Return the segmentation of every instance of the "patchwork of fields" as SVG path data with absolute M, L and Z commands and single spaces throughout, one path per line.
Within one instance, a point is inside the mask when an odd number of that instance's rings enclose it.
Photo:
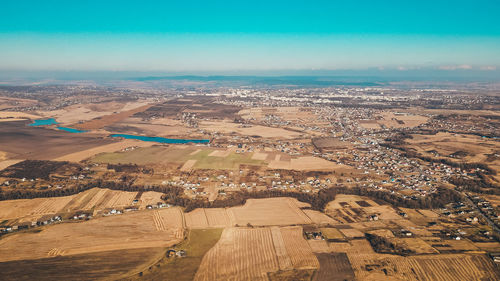
M 145 209 L 147 205 L 152 205 L 161 202 L 161 193 L 155 192 L 146 192 L 142 193 L 121 191 L 105 189 L 94 188 L 74 195 L 69 196 L 46 198 L 25 199 L 0 201 L 0 220 L 5 220 L 23 222 L 27 222 L 36 221 L 42 217 L 48 215 L 59 215 L 65 217 L 72 215 L 79 212 L 84 212 L 94 214 L 112 209 L 122 209 L 126 207 L 135 207 L 139 209 Z M 137 203 L 132 202 L 137 199 Z

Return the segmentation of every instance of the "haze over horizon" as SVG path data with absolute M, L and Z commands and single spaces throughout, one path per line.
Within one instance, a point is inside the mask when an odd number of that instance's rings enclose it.
M 382 4 L 371 1 L 316 1 L 312 2 L 298 1 L 254 1 L 251 5 L 224 1 L 213 3 L 198 1 L 185 2 L 135 1 L 88 1 L 81 3 L 62 1 L 11 1 L 3 4 L 3 15 L 0 19 L 0 68 L 3 72 L 15 71 L 128 71 L 190 73 L 296 73 L 341 70 L 421 71 L 498 73 L 500 66 L 500 24 L 496 17 L 500 9 L 500 4 L 495 1 L 426 1 L 407 3 L 399 1 L 386 1 Z

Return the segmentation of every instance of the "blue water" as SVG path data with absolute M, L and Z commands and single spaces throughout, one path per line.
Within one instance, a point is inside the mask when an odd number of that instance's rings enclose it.
M 182 139 L 172 139 L 160 137 L 154 137 L 140 136 L 124 134 L 114 134 L 109 136 L 114 137 L 121 137 L 127 139 L 134 139 L 144 141 L 163 143 L 175 144 L 194 143 L 209 143 L 209 140 L 205 139 L 196 140 Z
M 57 129 L 68 132 L 73 133 L 83 133 L 88 131 L 85 130 L 80 130 L 72 128 L 64 127 L 57 127 Z
M 34 121 L 34 123 L 28 125 L 31 126 L 40 126 L 53 125 L 58 124 L 54 118 L 50 118 L 48 119 L 38 119 Z

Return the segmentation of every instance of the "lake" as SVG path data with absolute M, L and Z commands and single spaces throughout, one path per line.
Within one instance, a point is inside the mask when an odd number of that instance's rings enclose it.
M 172 139 L 160 137 L 154 137 L 140 136 L 124 134 L 112 134 L 111 137 L 121 137 L 127 139 L 134 139 L 144 141 L 152 142 L 165 143 L 174 144 L 195 143 L 208 143 L 211 141 L 207 139 L 192 140 L 194 139 Z
M 54 118 L 51 118 L 47 119 L 39 119 L 35 120 L 32 124 L 29 124 L 29 126 L 40 126 L 53 125 L 58 124 Z
M 73 133 L 80 133 L 89 132 L 85 130 L 80 130 L 72 128 L 64 127 L 57 127 L 57 129 L 68 132 Z

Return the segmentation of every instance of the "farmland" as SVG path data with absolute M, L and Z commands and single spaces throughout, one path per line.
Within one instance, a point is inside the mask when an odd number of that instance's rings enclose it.
M 470 89 L 487 89 L 487 84 L 463 85 L 450 91 L 450 83 L 438 88 L 424 83 L 377 82 L 365 87 L 363 82 L 338 86 L 326 77 L 316 81 L 321 87 L 294 85 L 301 78 L 280 77 L 266 85 L 267 78 L 257 78 L 260 87 L 236 86 L 241 78 L 235 77 L 229 82 L 208 76 L 194 82 L 184 77 L 131 79 L 117 87 L 84 81 L 59 85 L 0 86 L 0 269 L 5 280 L 255 280 L 274 281 L 297 280 L 499 280 L 500 276 L 496 263 L 500 258 L 500 227 L 499 160 L 498 134 L 500 101 L 496 88 L 483 95 Z M 114 137 L 117 133 L 133 135 L 137 140 Z M 57 124 L 43 125 L 46 118 L 55 118 Z M 165 143 L 156 137 L 180 140 Z
M 148 103 L 141 101 L 121 102 L 115 101 L 107 101 L 109 102 L 95 103 L 88 103 L 71 105 L 57 110 L 45 111 L 39 111 L 38 114 L 46 118 L 54 118 L 64 125 L 70 126 L 80 122 L 85 122 L 102 117 L 107 115 L 111 115 L 115 112 L 126 112 L 146 105 Z
M 234 123 L 215 121 L 205 121 L 200 124 L 200 127 L 208 131 L 224 133 L 229 134 L 235 133 L 247 136 L 259 136 L 263 138 L 274 138 L 278 136 L 281 138 L 289 139 L 296 138 L 301 136 L 299 133 L 292 131 L 284 129 L 276 128 L 269 127 L 256 125 L 257 126 L 246 126 L 244 127 L 238 124 Z
M 180 165 L 180 168 L 186 171 L 193 169 L 237 169 L 241 164 L 252 165 L 261 165 L 262 161 L 250 159 L 249 155 L 241 154 L 237 154 L 229 150 L 220 157 L 217 153 L 221 150 L 202 149 L 198 150 L 191 146 L 157 146 L 136 149 L 132 151 L 112 153 L 106 153 L 98 155 L 90 160 L 100 163 L 116 163 L 150 164 L 166 164 L 170 163 Z
M 75 124 L 74 127 L 84 130 L 93 130 L 100 129 L 106 126 L 113 124 L 129 117 L 137 113 L 147 110 L 151 105 L 144 105 L 133 109 L 126 110 L 118 113 L 114 113 L 109 115 L 100 116 L 88 121 L 81 123 Z
M 61 256 L 127 249 L 134 249 L 152 247 L 167 247 L 181 241 L 183 237 L 182 232 L 181 213 L 165 209 L 158 214 L 154 212 L 141 212 L 98 218 L 78 223 L 64 223 L 45 227 L 39 232 L 27 232 L 5 237 L 0 240 L 0 262 L 43 258 L 56 255 Z M 157 219 L 161 221 L 159 225 Z
M 36 221 L 42 217 L 48 215 L 60 215 L 67 217 L 79 212 L 89 212 L 93 214 L 101 213 L 106 210 L 115 209 L 121 209 L 135 205 L 140 209 L 145 209 L 147 205 L 152 205 L 161 202 L 161 193 L 153 192 L 145 192 L 138 198 L 138 202 L 134 204 L 133 202 L 137 195 L 137 192 L 131 192 L 94 188 L 74 195 L 68 196 L 49 198 L 40 198 L 0 201 L 0 220 L 4 220 L 26 222 Z
M 123 280 L 158 280 L 159 277 L 161 280 L 184 281 L 192 281 L 205 254 L 219 241 L 222 233 L 222 229 L 215 229 L 202 229 L 190 230 L 186 240 L 172 248 L 179 250 L 183 250 L 189 253 L 187 257 L 181 258 L 166 258 L 162 250 L 163 255 L 160 259 L 150 264 L 136 270 L 126 278 Z
M 407 113 L 395 112 L 383 112 L 379 115 L 375 117 L 377 118 L 373 120 L 360 120 L 360 126 L 369 129 L 379 129 L 382 127 L 390 128 L 394 128 L 415 127 L 427 122 L 428 117 L 420 115 L 415 115 Z
M 0 146 L 4 152 L 9 154 L 11 159 L 38 159 L 49 160 L 58 158 L 68 154 L 97 147 L 115 142 L 113 140 L 98 138 L 89 134 L 75 136 L 74 134 L 59 131 L 43 128 L 30 127 L 26 126 L 27 122 L 24 121 L 6 122 L 0 126 Z
M 319 264 L 305 240 L 303 239 L 301 228 L 297 227 L 290 228 L 226 228 L 223 233 L 221 238 L 217 244 L 206 254 L 195 277 L 195 280 L 267 280 L 267 273 L 280 270 L 317 268 Z
M 0 262 L 0 269 L 3 275 L 2 280 L 33 280 L 33 278 L 50 281 L 55 280 L 91 280 L 114 279 L 129 275 L 129 272 L 137 268 L 142 268 L 147 266 L 165 252 L 162 248 L 141 248 L 139 249 L 133 249 L 108 251 L 67 256 L 47 257 L 36 259 L 22 260 L 16 261 Z
M 191 228 L 220 227 L 228 227 L 237 225 L 242 226 L 249 224 L 256 226 L 283 225 L 300 224 L 309 224 L 313 222 L 304 211 L 299 208 L 297 200 L 290 198 L 270 198 L 268 199 L 248 199 L 246 205 L 222 209 L 223 208 L 207 209 L 196 209 L 186 214 L 186 218 L 187 226 Z M 316 211 L 308 210 L 317 217 L 321 216 Z
M 352 269 L 346 254 L 342 253 L 324 253 L 316 255 L 320 264 L 319 269 L 315 275 L 313 281 L 317 281 L 338 280 L 340 281 L 345 280 L 354 280 L 354 273 Z
M 356 278 L 364 280 L 376 280 L 379 278 L 391 278 L 409 280 L 496 280 L 500 276 L 496 267 L 485 255 L 450 255 L 428 256 L 419 256 L 407 258 L 360 254 L 349 256 Z M 368 263 L 370 270 L 365 269 Z

